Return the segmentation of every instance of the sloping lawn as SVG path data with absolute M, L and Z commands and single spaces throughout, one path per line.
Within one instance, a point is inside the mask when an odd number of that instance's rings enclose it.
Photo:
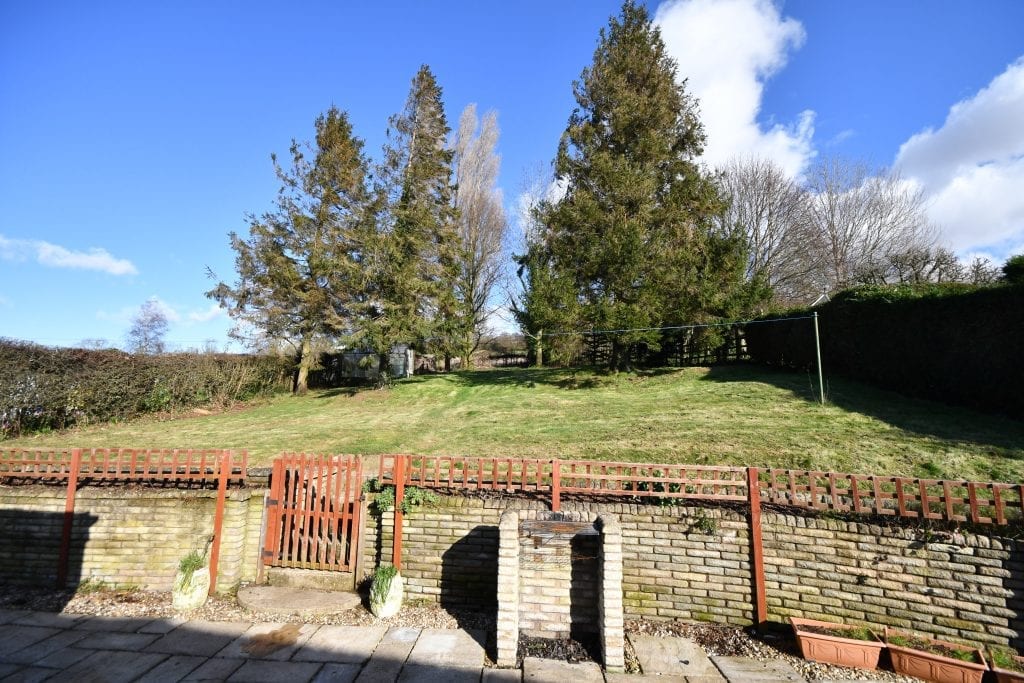
M 614 375 L 584 370 L 496 370 L 418 377 L 399 382 L 390 390 L 348 389 L 314 392 L 305 397 L 284 396 L 223 413 L 87 427 L 2 442 L 3 447 L 79 447 L 246 448 L 255 464 L 267 464 L 279 452 L 452 454 L 478 456 L 512 456 L 794 467 L 859 473 L 1011 481 L 1024 480 L 1024 423 L 924 401 L 834 378 L 828 381 L 828 405 L 817 404 L 816 378 L 749 366 L 660 370 Z

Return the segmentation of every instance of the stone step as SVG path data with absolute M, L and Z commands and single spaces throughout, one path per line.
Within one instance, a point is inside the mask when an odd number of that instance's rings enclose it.
M 328 591 L 315 589 L 280 586 L 250 586 L 239 589 L 237 596 L 239 606 L 256 613 L 305 617 L 312 617 L 342 613 L 361 606 L 361 597 L 353 591 Z
M 337 591 L 352 591 L 356 585 L 353 572 L 326 571 L 317 570 L 270 567 L 266 571 L 266 578 L 269 585 L 279 587 L 314 589 Z

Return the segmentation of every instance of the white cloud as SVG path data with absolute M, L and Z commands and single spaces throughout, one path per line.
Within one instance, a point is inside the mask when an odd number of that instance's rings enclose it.
M 687 90 L 700 100 L 700 117 L 708 136 L 703 161 L 713 166 L 721 166 L 736 156 L 769 158 L 777 163 L 791 176 L 799 176 L 813 156 L 814 111 L 803 111 L 796 121 L 789 124 L 775 124 L 764 130 L 757 120 L 766 81 L 786 64 L 789 52 L 800 47 L 806 37 L 802 24 L 791 18 L 783 18 L 771 0 L 668 0 L 658 7 L 654 20 L 660 28 L 669 53 L 679 63 L 679 77 L 688 79 Z
M 152 296 L 149 300 L 154 302 L 169 322 L 181 322 L 182 317 L 174 307 L 156 296 Z M 141 310 L 141 305 L 140 307 L 135 310 Z
M 916 134 L 901 146 L 895 162 L 905 176 L 919 182 L 931 200 L 929 216 L 942 230 L 946 240 L 959 253 L 976 250 L 994 254 L 998 260 L 1013 252 L 1013 247 L 1024 242 L 1024 128 L 1024 58 L 1020 58 L 975 95 L 952 106 L 943 125 L 939 129 L 928 128 Z
M 224 310 L 217 304 L 211 304 L 209 308 L 201 311 L 193 311 L 188 314 L 189 321 L 199 323 L 208 322 L 224 315 Z
M 24 261 L 32 258 L 41 265 L 52 267 L 100 271 L 113 275 L 133 275 L 138 273 L 137 269 L 129 260 L 116 258 L 103 248 L 91 248 L 86 251 L 74 251 L 45 241 L 35 240 L 9 239 L 0 234 L 0 258 L 11 261 Z

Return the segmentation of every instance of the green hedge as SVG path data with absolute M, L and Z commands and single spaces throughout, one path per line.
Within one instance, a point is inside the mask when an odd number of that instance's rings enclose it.
M 281 360 L 271 357 L 219 354 L 184 353 L 155 355 L 135 355 L 116 350 L 90 350 L 46 347 L 23 342 L 0 339 L 0 435 L 15 436 L 24 432 L 65 428 L 73 425 L 124 419 L 147 413 L 174 411 L 188 408 L 221 406 L 273 392 L 286 376 L 287 368 Z
M 825 373 L 835 373 L 911 395 L 952 404 L 964 405 L 1024 418 L 1024 359 L 1020 356 L 1024 337 L 1024 285 L 978 288 L 967 284 L 912 286 L 869 286 L 843 291 L 831 301 L 817 308 Z M 786 322 L 751 322 L 744 332 L 752 361 L 802 370 L 815 367 L 813 321 L 805 318 L 813 313 L 808 309 L 788 312 Z

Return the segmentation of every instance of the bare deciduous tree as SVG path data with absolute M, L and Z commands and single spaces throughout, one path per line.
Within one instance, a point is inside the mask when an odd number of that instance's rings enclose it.
M 747 246 L 747 280 L 759 278 L 771 288 L 775 302 L 784 305 L 802 304 L 818 295 L 813 282 L 815 263 L 811 247 L 810 226 L 806 216 L 807 206 L 807 193 L 775 163 L 765 158 L 733 159 L 721 172 L 719 182 L 722 194 L 729 202 L 728 209 L 718 218 L 725 233 L 743 235 Z
M 134 353 L 156 354 L 163 353 L 165 349 L 164 337 L 168 328 L 168 320 L 159 303 L 154 297 L 144 303 L 137 314 L 133 318 L 131 327 L 126 338 L 128 350 Z
M 472 352 L 478 347 L 491 311 L 489 302 L 492 293 L 502 274 L 502 250 L 508 228 L 501 191 L 496 187 L 501 158 L 495 151 L 499 135 L 496 112 L 487 112 L 479 123 L 475 104 L 470 104 L 463 110 L 453 142 L 454 156 L 453 165 L 456 183 L 454 202 L 458 212 L 458 232 L 463 252 L 458 281 L 459 295 L 463 303 L 465 319 L 461 344 L 464 363 L 468 363 Z
M 925 204 L 922 192 L 903 180 L 897 172 L 885 169 L 872 170 L 866 164 L 833 158 L 820 161 L 810 172 L 806 182 L 808 224 L 814 236 L 811 246 L 815 253 L 818 283 L 822 291 L 834 291 L 855 283 L 859 272 L 881 259 L 918 249 L 929 249 L 934 246 L 935 234 L 925 218 Z

